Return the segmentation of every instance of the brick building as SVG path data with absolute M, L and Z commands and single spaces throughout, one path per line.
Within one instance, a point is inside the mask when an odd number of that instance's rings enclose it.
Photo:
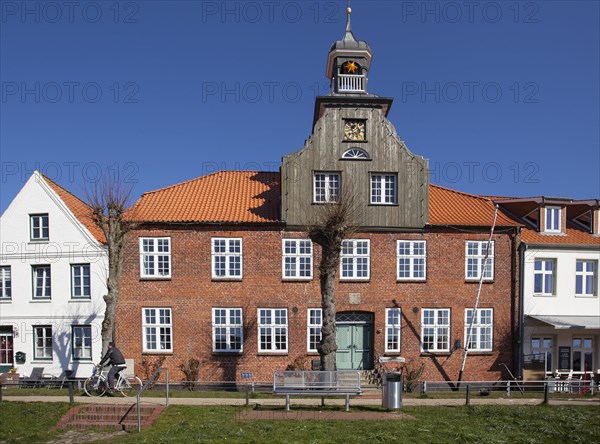
M 512 369 L 518 314 L 516 271 L 519 223 L 499 213 L 487 268 L 482 268 L 495 207 L 492 200 L 428 184 L 428 161 L 410 152 L 387 118 L 393 99 L 367 93 L 367 75 L 372 57 L 370 46 L 354 37 L 349 19 L 344 37 L 330 48 L 327 67 L 332 93 L 316 99 L 313 131 L 302 150 L 284 157 L 280 172 L 224 171 L 144 194 L 134 205 L 130 214 L 139 224 L 129 237 L 121 287 L 116 336 L 122 350 L 137 362 L 164 356 L 175 380 L 184 378 L 177 367 L 192 357 L 205 362 L 199 375 L 202 381 L 240 381 L 242 373 L 252 373 L 253 380 L 270 381 L 274 369 L 309 368 L 318 355 L 316 350 L 321 324 L 319 268 L 320 249 L 306 235 L 305 229 L 323 207 L 351 195 L 361 210 L 361 229 L 344 242 L 336 292 L 337 368 L 372 370 L 382 356 L 403 357 L 413 369 L 423 364 L 425 380 L 456 380 L 481 272 L 484 276 L 480 303 L 475 317 L 465 375 L 468 380 L 497 379 L 502 377 L 503 363 Z

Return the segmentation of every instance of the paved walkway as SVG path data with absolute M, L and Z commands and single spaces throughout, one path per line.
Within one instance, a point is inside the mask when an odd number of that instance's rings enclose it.
M 227 406 L 241 406 L 247 402 L 242 398 L 169 398 L 169 405 Z M 537 405 L 542 403 L 542 399 L 523 398 L 516 396 L 512 398 L 486 398 L 473 396 L 471 400 L 471 405 Z M 401 401 L 403 406 L 457 406 L 466 404 L 464 398 L 456 399 L 405 398 Z M 131 404 L 136 402 L 135 398 L 125 398 L 120 396 L 95 398 L 84 396 L 75 396 L 74 402 L 84 404 Z M 68 396 L 3 396 L 3 401 L 40 402 L 69 402 Z M 594 405 L 600 407 L 600 399 L 565 399 L 555 400 L 551 398 L 550 405 Z M 249 400 L 249 405 L 268 406 L 285 406 L 285 397 L 280 398 L 253 398 Z M 381 406 L 381 397 L 355 397 L 350 399 L 350 407 L 355 406 Z M 320 397 L 311 397 L 307 398 L 291 397 L 291 405 L 307 405 L 318 406 L 321 402 Z M 166 405 L 166 398 L 145 397 L 141 400 L 144 404 Z M 325 397 L 325 405 L 344 405 L 345 399 L 334 399 Z

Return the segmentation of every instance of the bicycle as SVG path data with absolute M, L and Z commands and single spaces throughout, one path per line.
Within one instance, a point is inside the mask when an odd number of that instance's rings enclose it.
M 102 368 L 98 366 L 94 366 L 92 374 L 84 383 L 84 390 L 88 396 L 92 397 L 105 395 L 108 391 L 108 383 L 107 374 L 101 372 Z M 137 395 L 141 390 L 143 383 L 137 376 L 124 376 L 122 371 L 118 373 L 118 377 L 115 384 L 115 391 L 119 391 L 124 397 Z

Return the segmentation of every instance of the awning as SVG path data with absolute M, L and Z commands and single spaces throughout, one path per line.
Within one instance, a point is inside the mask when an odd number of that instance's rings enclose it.
M 534 319 L 553 326 L 556 329 L 600 329 L 600 316 L 554 316 L 532 315 L 528 315 L 527 317 Z

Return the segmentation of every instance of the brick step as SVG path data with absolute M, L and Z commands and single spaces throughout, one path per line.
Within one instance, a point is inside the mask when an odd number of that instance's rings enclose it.
M 71 428 L 79 430 L 94 429 L 125 430 L 127 431 L 137 429 L 137 408 L 135 404 L 131 405 L 87 405 L 72 407 L 61 419 L 53 429 Z M 142 427 L 149 427 L 165 408 L 161 406 L 141 406 L 141 419 Z

